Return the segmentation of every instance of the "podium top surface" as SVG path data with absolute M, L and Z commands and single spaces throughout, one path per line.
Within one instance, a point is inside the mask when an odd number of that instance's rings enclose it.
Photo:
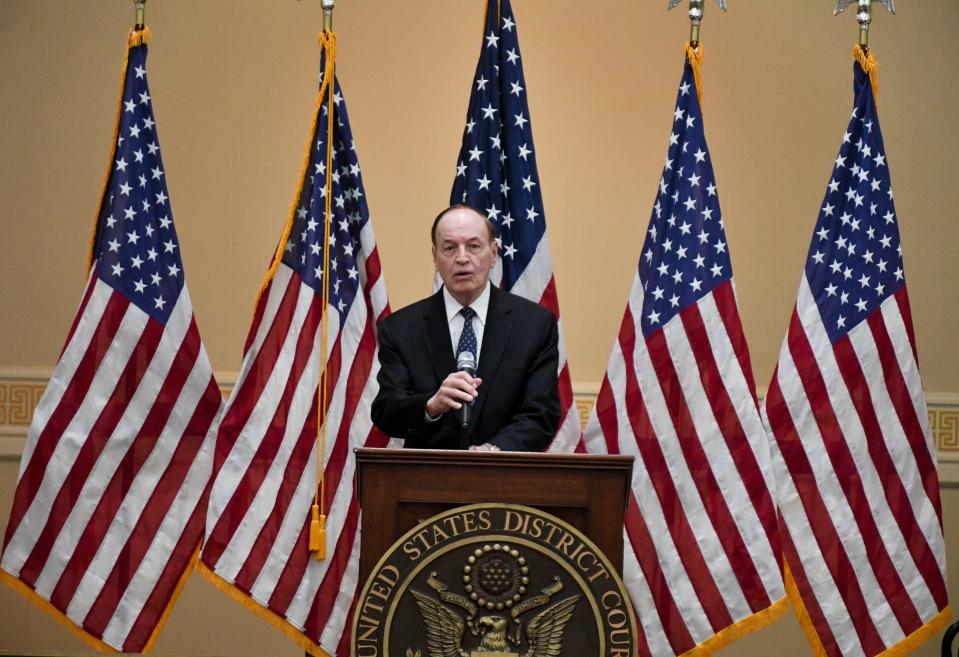
M 366 448 L 355 448 L 354 452 L 358 463 L 423 464 L 442 466 L 458 466 L 467 465 L 481 467 L 533 467 L 538 466 L 557 469 L 570 468 L 590 470 L 606 470 L 631 472 L 634 457 L 621 455 L 601 455 L 558 453 L 452 450 Z

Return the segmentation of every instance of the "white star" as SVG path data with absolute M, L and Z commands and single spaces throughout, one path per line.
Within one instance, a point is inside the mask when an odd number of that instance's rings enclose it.
M 164 251 L 168 253 L 173 253 L 175 246 L 176 246 L 172 240 L 165 242 L 164 243 Z
M 836 167 L 844 167 L 845 165 L 845 158 L 840 155 L 841 156 L 838 156 L 835 162 Z
M 143 79 L 143 78 L 145 74 L 145 69 L 138 65 L 135 68 L 135 74 L 137 79 Z
M 522 113 L 521 113 L 514 116 L 515 120 L 515 125 L 520 127 L 522 130 L 524 127 L 526 122 L 528 122 L 528 118 L 527 120 Z
M 664 294 L 664 290 L 658 286 L 652 291 L 652 294 L 655 298 L 657 300 L 662 300 Z
M 833 179 L 835 180 L 831 180 L 828 186 L 830 192 L 837 192 L 838 190 L 839 184 L 838 180 Z
M 122 195 L 130 196 L 129 195 L 130 190 L 131 192 L 131 188 L 128 184 L 124 183 L 123 182 L 120 186 L 120 191 Z
M 497 108 L 493 108 L 492 103 L 489 103 L 487 107 L 480 109 L 484 114 L 484 118 L 494 119 L 494 114 L 497 110 Z
M 511 90 L 510 92 L 518 97 L 524 88 L 517 82 L 511 82 Z
M 533 207 L 527 209 L 527 218 L 530 222 L 535 221 L 535 218 L 540 215 L 535 210 Z
M 120 244 L 115 238 L 108 242 L 109 250 L 112 252 L 117 252 L 120 246 Z
M 683 96 L 688 95 L 689 87 L 690 89 L 690 85 L 689 83 L 684 81 L 682 85 L 680 87 L 680 91 Z
M 654 324 L 659 322 L 660 315 L 661 314 L 654 311 L 651 311 L 649 315 L 647 317 L 650 322 L 650 323 Z
M 138 150 L 134 152 L 135 162 L 139 163 L 143 161 L 143 155 L 142 150 Z
M 689 179 L 691 187 L 699 186 L 699 184 L 700 176 L 694 174 L 689 177 Z
M 885 155 L 880 153 L 872 158 L 877 168 L 885 165 Z
M 144 120 L 144 129 L 152 129 L 155 124 L 151 117 L 147 116 Z
M 485 90 L 485 87 L 488 81 L 485 77 L 481 75 L 476 81 L 477 86 L 477 90 Z
M 694 124 L 695 120 L 696 117 L 692 116 L 688 116 L 686 119 L 686 127 L 688 128 L 692 128 Z
M 519 151 L 518 155 L 525 161 L 528 155 L 533 152 L 529 149 L 525 143 L 519 147 Z
M 176 277 L 181 270 L 178 267 L 175 263 L 173 264 L 168 266 L 168 271 L 170 276 L 172 276 Z
M 161 278 L 158 273 L 154 272 L 151 276 L 151 283 L 155 285 L 159 285 L 161 281 Z
M 854 304 L 860 312 L 864 312 L 866 308 L 867 304 L 868 303 L 861 298 L 860 298 L 858 302 Z
M 714 264 L 710 269 L 711 272 L 714 277 L 720 276 L 722 273 L 722 268 L 719 264 Z
M 491 180 L 487 178 L 485 173 L 482 178 L 476 180 L 479 186 L 479 190 L 488 190 Z
M 112 266 L 112 272 L 114 276 L 120 276 L 123 270 L 122 266 L 118 263 L 117 263 Z
M 145 91 L 139 94 L 140 102 L 142 104 L 147 104 L 150 100 L 151 98 L 146 91 L 145 93 Z
M 166 229 L 168 229 L 172 222 L 169 218 L 169 217 L 170 216 L 166 215 L 164 217 L 160 218 L 160 222 L 161 228 Z
M 353 280 L 357 279 L 358 274 L 358 270 L 355 269 L 355 267 L 352 267 L 346 271 L 350 279 Z
M 466 169 L 466 165 L 461 163 L 456 166 L 457 172 L 457 177 L 462 176 L 466 177 L 465 176 Z
M 474 146 L 474 148 L 469 151 L 470 155 L 470 161 L 480 161 L 480 156 L 484 151 L 481 150 Z
M 823 211 L 824 216 L 833 216 L 834 206 L 830 204 L 828 204 L 822 208 L 822 213 Z
M 713 245 L 716 250 L 717 254 L 722 253 L 726 251 L 726 244 L 722 240 L 718 240 L 716 244 Z
M 135 124 L 130 127 L 130 137 L 134 138 L 138 138 L 139 136 L 140 129 Z
M 165 304 L 165 302 L 161 295 L 154 299 L 155 303 L 155 309 L 159 309 L 162 310 Z
M 674 122 L 683 119 L 685 112 L 677 106 L 677 107 L 674 113 Z
M 512 259 L 514 255 L 517 251 L 511 244 L 505 244 L 504 246 L 505 250 L 504 257 L 508 257 Z
M 701 148 L 698 148 L 696 152 L 694 155 L 695 158 L 697 163 L 702 162 L 704 162 L 706 154 Z
M 119 171 L 125 171 L 127 164 L 125 160 L 121 157 L 120 159 L 116 161 L 116 169 Z
M 142 265 L 143 262 L 141 258 L 137 255 L 135 255 L 131 260 L 131 265 L 133 268 L 140 269 Z
M 669 301 L 672 308 L 673 307 L 678 307 L 679 303 L 679 299 L 678 295 L 674 294 L 670 297 Z
M 716 194 L 716 187 L 714 184 L 710 183 L 711 184 L 706 187 L 709 196 L 715 196 Z
M 823 264 L 823 260 L 824 256 L 825 255 L 818 251 L 810 257 L 818 264 Z
M 531 191 L 532 187 L 536 185 L 536 181 L 532 181 L 532 177 L 531 175 L 523 179 L 523 188 L 527 191 Z
M 845 326 L 845 320 L 844 316 L 840 315 L 837 320 L 837 328 L 844 328 Z
M 147 145 L 147 147 L 150 155 L 155 155 L 158 150 L 158 145 L 154 142 L 153 142 Z
M 826 292 L 829 297 L 835 296 L 837 288 L 838 287 L 831 283 L 825 289 Z
M 500 37 L 496 36 L 494 31 L 491 30 L 490 34 L 486 37 L 487 43 L 487 47 L 498 47 L 498 41 Z
M 131 231 L 133 232 L 127 233 L 128 243 L 132 243 L 132 244 L 136 245 L 140 237 L 135 231 Z
M 134 101 L 132 99 L 125 101 L 124 106 L 125 104 L 125 112 L 128 112 L 133 113 L 135 109 L 135 105 Z
M 151 169 L 152 176 L 154 180 L 157 180 L 165 173 L 158 167 Z
M 508 63 L 514 64 L 519 59 L 519 55 L 515 51 L 515 49 L 510 49 L 507 52 Z
M 156 203 L 161 204 L 165 204 L 165 203 L 168 197 L 162 190 L 159 193 L 155 194 L 156 198 Z
M 684 206 L 685 204 L 687 210 L 694 210 L 695 208 L 695 200 L 690 196 L 689 195 L 687 199 L 684 203 Z
M 870 281 L 869 277 L 864 274 L 863 274 L 859 280 L 858 282 L 860 283 L 861 287 L 866 287 L 869 285 L 869 281 Z
M 510 17 L 503 17 L 503 23 L 502 25 L 503 29 L 511 31 L 515 24 Z

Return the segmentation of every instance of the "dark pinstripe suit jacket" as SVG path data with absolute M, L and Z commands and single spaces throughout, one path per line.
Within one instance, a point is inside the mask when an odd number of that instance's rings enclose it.
M 380 370 L 378 374 L 379 392 L 372 406 L 372 418 L 377 427 L 391 436 L 405 439 L 405 446 L 413 448 L 464 449 L 470 444 L 492 443 L 504 450 L 537 451 L 544 449 L 557 430 L 560 410 L 557 388 L 558 342 L 557 322 L 551 312 L 536 304 L 494 287 L 491 293 L 477 373 L 482 380 L 470 423 L 471 437 L 462 438 L 456 412 L 450 412 L 433 423 L 425 420 L 425 403 L 435 393 L 443 379 L 456 368 L 442 292 L 397 311 L 382 322 L 378 330 Z

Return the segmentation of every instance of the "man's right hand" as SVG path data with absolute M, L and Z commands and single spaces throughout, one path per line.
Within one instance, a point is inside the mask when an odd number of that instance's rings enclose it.
M 426 403 L 426 412 L 430 417 L 435 418 L 451 410 L 462 408 L 462 403 L 474 400 L 477 395 L 477 389 L 482 383 L 482 379 L 473 377 L 461 370 L 450 374 L 441 384 L 438 390 Z

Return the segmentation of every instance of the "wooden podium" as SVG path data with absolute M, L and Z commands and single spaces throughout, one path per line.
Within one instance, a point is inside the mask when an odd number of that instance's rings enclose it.
M 569 454 L 356 448 L 358 493 L 362 512 L 360 584 L 364 583 L 378 560 L 397 539 L 421 521 L 451 508 L 474 503 L 511 503 L 536 507 L 567 522 L 582 532 L 603 551 L 618 573 L 622 573 L 622 543 L 624 513 L 629 494 L 633 457 Z

